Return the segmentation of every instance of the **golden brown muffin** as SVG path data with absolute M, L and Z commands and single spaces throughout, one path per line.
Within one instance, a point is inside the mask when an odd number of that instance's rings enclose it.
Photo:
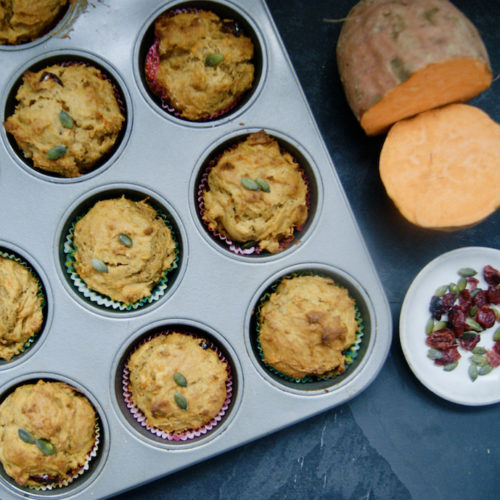
M 260 249 L 273 253 L 278 253 L 293 236 L 294 230 L 302 228 L 308 216 L 307 196 L 308 188 L 298 165 L 290 154 L 281 150 L 277 142 L 262 130 L 249 136 L 235 147 L 224 152 L 209 172 L 203 196 L 204 208 L 202 216 L 211 231 L 217 232 L 238 243 L 258 242 Z M 255 186 L 255 182 L 260 182 L 261 186 Z
M 67 0 L 3 0 L 0 3 L 0 45 L 5 44 L 14 45 L 31 41 L 36 39 L 47 33 L 54 25 L 62 14 L 64 9 L 68 2 Z
M 31 159 L 35 167 L 67 177 L 77 177 L 91 170 L 114 146 L 125 119 L 115 96 L 115 89 L 97 68 L 81 64 L 53 65 L 36 72 L 27 71 L 23 76 L 23 82 L 17 92 L 16 98 L 18 102 L 14 114 L 8 117 L 4 124 L 6 131 L 13 135 L 18 145 L 26 157 Z
M 34 487 L 46 484 L 55 484 L 68 479 L 82 467 L 88 460 L 87 456 L 94 446 L 96 438 L 96 413 L 86 397 L 64 382 L 45 382 L 41 380 L 34 384 L 26 384 L 19 387 L 4 400 L 0 406 L 0 460 L 7 474 L 22 486 Z
M 214 12 L 201 10 L 196 12 L 167 13 L 159 17 L 155 23 L 155 36 L 160 41 L 158 49 L 160 60 L 155 82 L 164 90 L 164 96 L 183 118 L 190 120 L 197 120 L 210 117 L 232 105 L 238 98 L 251 88 L 254 77 L 254 67 L 252 61 L 254 48 L 251 39 L 240 32 L 233 20 L 225 19 L 221 20 Z
M 132 402 L 144 413 L 148 425 L 170 433 L 178 433 L 190 429 L 197 429 L 207 424 L 220 413 L 227 395 L 226 384 L 228 376 L 225 363 L 220 359 L 215 351 L 206 346 L 206 341 L 186 334 L 174 332 L 169 334 L 159 335 L 141 345 L 131 356 L 128 363 L 129 374 L 129 388 Z
M 336 374 L 344 373 L 344 351 L 355 342 L 357 326 L 354 301 L 348 294 L 347 290 L 336 285 L 331 278 L 319 276 L 297 276 L 289 279 L 283 279 L 261 308 L 259 316 L 259 339 L 265 362 L 279 372 L 295 379 L 300 379 L 310 375 L 321 376 L 335 370 Z
M 39 294 L 39 286 L 36 279 L 25 266 L 11 259 L 0 256 L 0 358 L 8 360 L 21 351 L 26 341 L 40 331 L 43 323 L 43 314 L 42 310 L 43 304 L 42 298 Z
M 75 224 L 74 234 L 75 258 L 75 270 L 89 288 L 128 305 L 150 295 L 153 288 L 160 280 L 164 272 L 170 268 L 176 257 L 176 246 L 170 230 L 156 210 L 144 200 L 139 202 L 132 201 L 124 197 L 99 201 Z

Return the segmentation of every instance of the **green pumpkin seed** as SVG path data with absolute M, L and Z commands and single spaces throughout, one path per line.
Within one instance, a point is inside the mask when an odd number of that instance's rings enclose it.
M 478 375 L 478 369 L 476 365 L 472 364 L 469 366 L 468 373 L 468 374 L 470 378 L 473 382 L 477 379 Z
M 187 410 L 188 404 L 186 398 L 181 394 L 176 392 L 175 394 L 174 392 L 174 397 L 175 401 L 179 408 L 183 410 Z
M 464 279 L 463 277 L 459 279 L 457 283 L 458 290 L 459 292 L 464 290 L 465 289 L 467 285 L 467 281 L 465 277 Z
M 468 316 L 465 320 L 466 325 L 470 328 L 474 330 L 479 332 L 483 331 L 483 329 L 481 325 L 476 321 L 473 319 L 469 317 Z
M 472 351 L 473 353 L 478 355 L 482 355 L 486 354 L 487 350 L 483 347 L 479 346 L 476 346 Z
M 448 285 L 441 285 L 436 291 L 434 295 L 438 297 L 442 297 L 448 290 Z
M 478 309 L 476 305 L 472 306 L 469 312 L 469 316 L 472 317 L 474 317 L 476 314 Z
M 261 190 L 265 192 L 270 192 L 270 187 L 267 181 L 264 179 L 260 177 L 257 177 L 255 180 Z
M 482 290 L 479 288 L 477 288 L 473 290 L 470 293 L 471 297 L 473 298 Z
M 25 429 L 20 428 L 19 430 L 18 428 L 18 434 L 21 440 L 22 440 L 27 443 L 32 444 L 35 442 L 35 439 L 30 432 L 25 430 Z
M 258 183 L 254 180 L 250 178 L 246 177 L 242 177 L 240 181 L 243 187 L 249 190 L 260 190 L 260 187 Z
M 458 362 L 452 362 L 445 365 L 444 365 L 443 369 L 448 372 L 453 370 L 458 366 Z
M 101 260 L 93 257 L 91 261 L 92 265 L 96 271 L 106 273 L 108 272 L 108 269 L 105 263 Z
M 466 267 L 458 270 L 458 274 L 463 277 L 468 278 L 466 277 L 471 277 L 477 274 L 477 272 L 475 269 L 467 267 Z
M 469 358 L 471 362 L 472 363 L 479 366 L 483 366 L 487 364 L 487 360 L 483 356 L 475 354 L 474 354 Z
M 125 246 L 127 247 L 131 247 L 132 245 L 132 240 L 128 235 L 124 233 L 120 233 L 118 237 L 119 241 Z
M 428 351 L 427 356 L 428 357 L 433 360 L 438 359 L 440 359 L 442 356 L 442 352 L 439 350 L 434 348 L 430 348 Z
M 55 452 L 55 448 L 53 444 L 49 441 L 41 438 L 36 440 L 36 444 L 40 451 L 45 455 L 53 455 Z
M 495 314 L 495 318 L 498 320 L 500 313 L 495 307 L 490 306 L 490 308 L 493 312 Z
M 493 335 L 493 339 L 496 343 L 496 341 L 500 341 L 500 327 L 498 328 L 497 328 Z
M 461 337 L 459 338 L 466 340 L 471 340 L 476 338 L 478 334 L 476 332 L 470 331 L 467 331 L 463 332 Z
M 63 145 L 57 145 L 48 150 L 46 154 L 47 159 L 51 160 L 55 160 L 59 159 L 64 156 L 67 151 L 67 147 Z
M 224 54 L 218 52 L 212 53 L 211 53 L 205 57 L 205 65 L 214 67 L 215 66 L 216 66 L 222 62 L 224 58 Z
M 432 316 L 430 316 L 426 324 L 425 329 L 426 335 L 430 335 L 434 330 L 434 320 Z
M 73 129 L 75 124 L 74 123 L 73 119 L 71 117 L 66 111 L 62 110 L 61 109 L 59 116 L 60 121 L 64 128 Z
M 187 381 L 185 377 L 185 376 L 180 373 L 176 372 L 173 376 L 174 380 L 178 386 L 186 387 L 187 385 Z
M 487 364 L 482 366 L 478 369 L 478 373 L 481 377 L 482 376 L 486 375 L 491 372 L 493 368 L 491 365 Z
M 456 283 L 453 282 L 449 284 L 449 288 L 450 292 L 455 293 L 455 294 L 458 293 L 458 287 Z
M 441 330 L 447 326 L 447 322 L 445 321 L 439 321 L 435 324 L 433 332 L 434 331 Z

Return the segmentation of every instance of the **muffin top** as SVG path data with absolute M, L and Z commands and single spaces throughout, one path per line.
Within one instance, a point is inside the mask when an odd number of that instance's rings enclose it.
M 26 341 L 41 329 L 43 322 L 43 301 L 39 293 L 39 286 L 36 279 L 25 266 L 11 259 L 0 256 L 0 358 L 9 360 L 16 354 L 20 352 Z
M 354 343 L 357 328 L 354 301 L 348 294 L 347 290 L 336 285 L 331 278 L 319 276 L 297 276 L 287 279 L 283 279 L 261 308 L 259 316 L 259 339 L 265 362 L 279 372 L 295 379 L 300 379 L 310 375 L 322 376 L 334 370 L 337 375 L 345 371 L 343 351 Z
M 129 374 L 129 388 L 133 403 L 144 413 L 148 425 L 170 433 L 179 433 L 189 429 L 197 429 L 207 424 L 219 414 L 227 396 L 226 383 L 228 376 L 225 363 L 218 356 L 216 352 L 209 347 L 204 339 L 196 338 L 190 335 L 174 332 L 157 336 L 141 345 L 130 357 L 128 364 Z
M 63 8 L 67 5 L 67 0 L 3 0 L 0 4 L 0 45 L 5 44 L 14 45 L 31 41 L 44 35 L 51 29 L 62 13 Z
M 136 202 L 123 197 L 99 201 L 75 224 L 74 232 L 75 260 L 75 270 L 89 288 L 128 305 L 150 295 L 153 288 L 176 260 L 176 246 L 171 231 L 157 211 L 144 200 Z
M 281 150 L 278 142 L 262 130 L 248 136 L 246 140 L 223 153 L 209 172 L 203 196 L 204 207 L 202 218 L 208 224 L 208 228 L 240 243 L 253 242 L 258 243 L 260 249 L 273 253 L 279 252 L 291 240 L 296 229 L 301 229 L 309 215 L 307 202 L 308 188 L 300 169 L 290 153 Z
M 16 96 L 18 103 L 13 114 L 4 122 L 5 130 L 13 136 L 26 157 L 32 159 L 34 167 L 66 177 L 77 177 L 91 170 L 114 146 L 125 119 L 116 100 L 114 87 L 101 73 L 97 68 L 83 64 L 51 65 L 37 72 L 26 71 Z
M 155 21 L 155 36 L 159 41 L 158 52 L 160 60 L 155 82 L 164 90 L 164 96 L 182 117 L 189 120 L 198 120 L 210 117 L 228 108 L 244 93 L 251 88 L 254 76 L 254 67 L 252 62 L 254 46 L 250 38 L 241 33 L 237 24 L 229 19 L 221 19 L 211 11 L 202 10 L 176 13 L 166 12 Z
M 0 460 L 7 474 L 22 486 L 34 486 L 57 483 L 69 477 L 86 463 L 88 453 L 93 449 L 95 438 L 96 413 L 86 397 L 64 382 L 45 382 L 41 380 L 34 384 L 26 384 L 19 387 L 0 404 Z

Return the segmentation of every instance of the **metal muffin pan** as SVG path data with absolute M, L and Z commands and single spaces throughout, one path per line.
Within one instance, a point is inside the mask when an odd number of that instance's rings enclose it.
M 28 67 L 71 57 L 88 60 L 101 66 L 119 86 L 127 111 L 127 123 L 119 145 L 103 166 L 77 179 L 62 179 L 33 170 L 19 154 L 2 127 L 0 147 L 0 207 L 4 215 L 0 224 L 0 250 L 14 252 L 31 265 L 39 275 L 47 295 L 47 316 L 43 331 L 33 347 L 10 362 L 0 364 L 0 400 L 18 384 L 40 378 L 68 381 L 87 395 L 99 414 L 101 433 L 98 455 L 85 473 L 66 488 L 37 492 L 19 487 L 0 469 L 0 498 L 105 498 L 204 460 L 346 402 L 359 394 L 374 380 L 386 359 L 392 336 L 392 323 L 387 299 L 341 185 L 270 14 L 264 1 L 162 2 L 155 0 L 110 2 L 106 0 L 88 7 L 60 31 L 68 36 L 52 36 L 25 46 L 0 48 L 3 66 L 0 77 L 2 121 L 12 107 L 12 89 Z M 307 225 L 289 248 L 277 255 L 246 256 L 233 254 L 206 232 L 199 215 L 196 190 L 201 170 L 212 154 L 236 139 L 261 129 L 265 130 L 299 158 L 311 182 L 311 213 Z M 182 247 L 178 267 L 165 295 L 151 304 L 131 311 L 119 311 L 87 301 L 74 288 L 65 271 L 62 246 L 68 225 L 76 212 L 98 198 L 113 193 L 145 194 L 170 214 Z M 192 123 L 167 114 L 145 87 L 142 69 L 146 38 L 155 18 L 166 9 L 186 4 L 208 8 L 239 20 L 252 34 L 257 51 L 257 80 L 255 90 L 231 113 L 215 121 Z M 131 417 L 122 398 L 122 368 L 133 344 L 148 333 L 175 326 L 202 332 L 219 347 L 232 366 L 233 388 L 231 403 L 221 422 L 205 435 L 186 441 L 166 441 L 147 432 Z M 253 312 L 261 294 L 275 281 L 289 272 L 314 271 L 329 275 L 350 291 L 362 313 L 365 333 L 357 358 L 345 374 L 331 381 L 308 385 L 287 383 L 267 371 L 256 354 Z

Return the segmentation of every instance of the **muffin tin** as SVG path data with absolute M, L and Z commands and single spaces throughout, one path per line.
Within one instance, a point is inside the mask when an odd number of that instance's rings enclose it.
M 34 268 L 44 287 L 47 302 L 44 328 L 34 344 L 11 361 L 0 363 L 0 400 L 18 385 L 40 379 L 63 380 L 82 390 L 98 411 L 101 430 L 99 449 L 88 470 L 66 488 L 35 492 L 16 486 L 0 467 L 0 498 L 105 498 L 196 463 L 344 403 L 362 392 L 374 380 L 386 358 L 393 334 L 387 299 L 347 200 L 265 2 L 260 0 L 171 2 L 121 0 L 120 5 L 109 2 L 79 2 L 59 28 L 39 42 L 13 47 L 0 47 L 3 66 L 0 77 L 2 121 L 14 107 L 14 89 L 26 69 L 61 60 L 86 60 L 103 68 L 118 85 L 128 118 L 117 148 L 100 168 L 75 179 L 59 178 L 32 169 L 2 127 L 0 149 L 0 207 L 5 215 L 0 225 L 0 250 L 17 256 Z M 310 218 L 292 245 L 279 254 L 244 255 L 233 252 L 207 232 L 200 218 L 197 193 L 201 173 L 212 156 L 239 138 L 263 129 L 298 157 L 311 183 Z M 212 121 L 191 123 L 167 113 L 146 87 L 142 67 L 156 16 L 173 7 L 203 7 L 239 21 L 252 36 L 256 49 L 257 78 L 253 91 L 230 113 Z M 98 303 L 81 294 L 66 272 L 64 247 L 66 234 L 74 217 L 94 201 L 115 194 L 145 197 L 167 214 L 178 239 L 180 250 L 177 266 L 163 295 L 142 307 L 124 311 Z M 356 357 L 345 373 L 333 379 L 303 384 L 283 380 L 267 370 L 258 355 L 253 312 L 261 297 L 282 275 L 312 271 L 328 275 L 350 291 L 362 316 L 364 333 Z M 123 367 L 133 346 L 148 335 L 172 327 L 201 334 L 217 347 L 231 366 L 232 399 L 223 417 L 208 433 L 173 442 L 151 433 L 132 417 L 123 396 Z

